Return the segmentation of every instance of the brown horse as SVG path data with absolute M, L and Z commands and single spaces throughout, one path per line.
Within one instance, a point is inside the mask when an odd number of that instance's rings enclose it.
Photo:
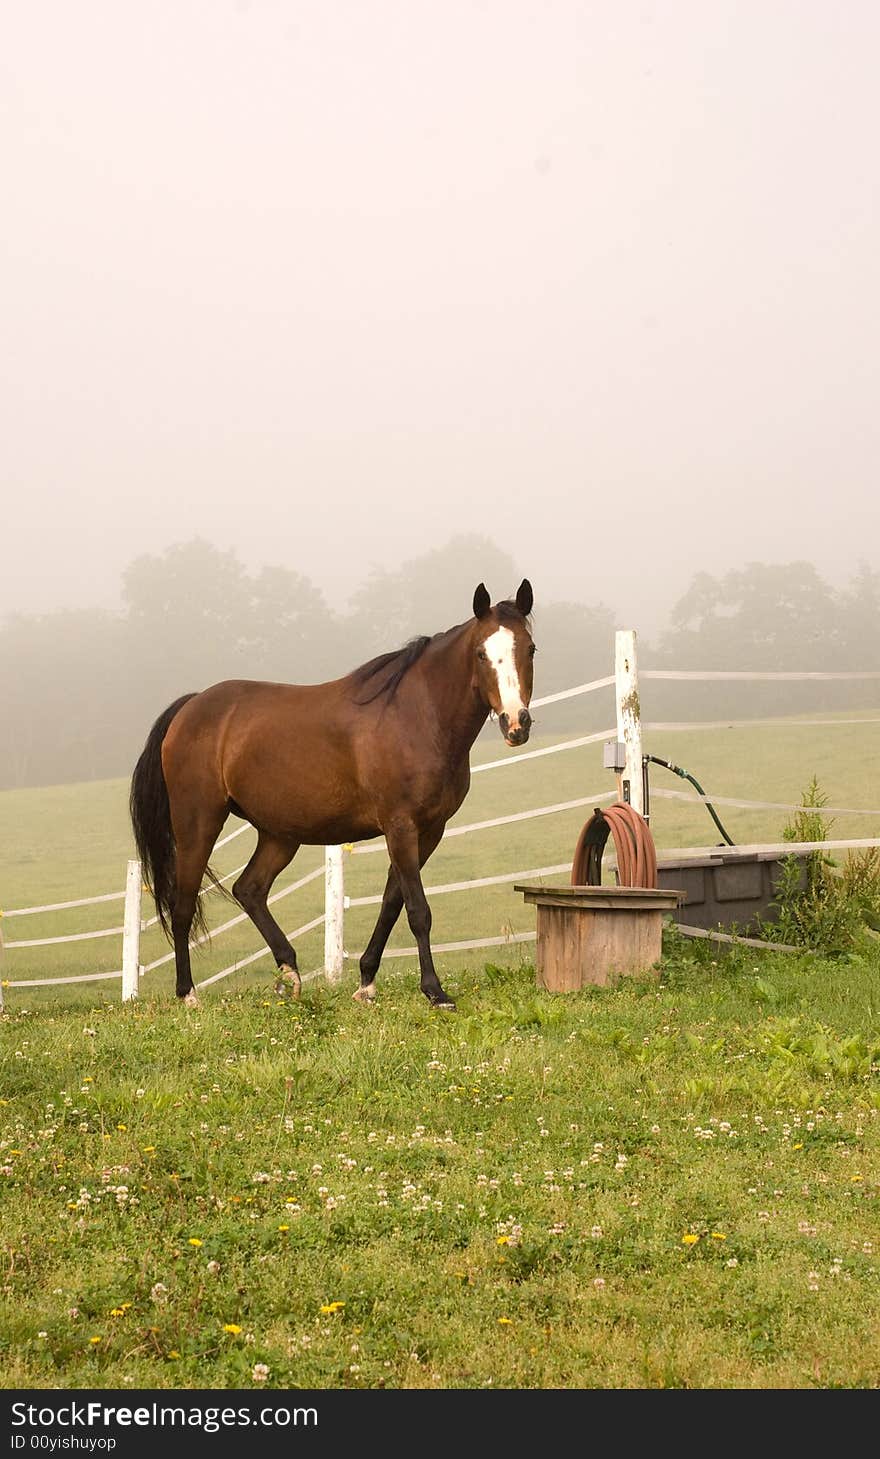
M 390 863 L 379 919 L 360 961 L 360 986 L 354 998 L 372 1003 L 381 954 L 404 905 L 418 948 L 422 991 L 434 1006 L 455 1008 L 438 980 L 430 947 L 431 914 L 419 874 L 469 790 L 469 752 L 490 711 L 496 713 L 505 743 L 517 747 L 529 738 L 534 646 L 528 621 L 534 599 L 530 583 L 523 579 L 514 599 L 492 604 L 483 583 L 475 590 L 471 620 L 377 658 L 335 681 L 306 686 L 230 680 L 177 700 L 155 721 L 132 777 L 130 808 L 137 849 L 165 932 L 174 939 L 177 997 L 195 1003 L 188 942 L 193 924 L 205 928 L 198 897 L 204 875 L 216 883 L 207 859 L 230 812 L 250 822 L 259 832 L 255 851 L 232 891 L 265 939 L 280 969 L 276 990 L 299 994 L 296 954 L 266 905 L 270 888 L 302 844 L 341 844 L 385 834 Z

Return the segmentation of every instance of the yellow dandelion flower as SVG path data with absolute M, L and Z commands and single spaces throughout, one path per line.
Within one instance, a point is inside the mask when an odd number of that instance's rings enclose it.
M 125 1307 L 115 1307 L 110 1310 L 110 1315 L 114 1317 L 119 1317 L 125 1315 Z
M 850 1178 L 852 1183 L 862 1182 L 863 1176 L 860 1174 L 855 1174 Z
M 143 1153 L 155 1153 L 156 1147 L 152 1145 L 147 1145 L 149 1146 L 141 1147 Z
M 90 1337 L 89 1343 L 93 1345 L 100 1343 L 102 1339 L 100 1335 L 95 1335 Z
M 279 1232 L 287 1232 L 290 1228 L 288 1224 L 282 1224 L 277 1227 Z
M 500 1245 L 504 1245 L 509 1244 L 510 1238 L 508 1235 L 500 1235 L 496 1240 L 496 1244 Z
M 712 1239 L 723 1241 L 727 1239 L 727 1234 L 716 1231 L 711 1232 Z
M 334 1314 L 344 1309 L 345 1303 L 337 1300 L 321 1306 L 319 1310 L 321 1314 L 328 1315 Z
M 792 1147 L 793 1150 L 798 1150 L 803 1148 L 803 1142 L 796 1142 Z
M 23 1152 L 18 1149 L 12 1149 L 7 1153 L 11 1156 L 21 1156 Z
M 180 1354 L 178 1350 L 170 1350 L 167 1355 L 169 1359 L 180 1359 Z
M 682 1238 L 682 1243 L 689 1246 L 698 1242 L 700 1238 L 698 1234 L 690 1233 L 685 1233 Z
M 499 1325 L 513 1325 L 512 1319 L 506 1316 L 502 1316 L 497 1319 Z
M 188 1239 L 188 1244 L 197 1248 L 203 1245 L 202 1239 L 195 1237 L 193 1237 Z
M 127 1125 L 123 1123 L 117 1123 L 116 1129 L 123 1132 L 127 1131 Z
M 235 1323 L 224 1324 L 223 1331 L 228 1334 L 235 1336 L 239 1335 L 242 1331 L 242 1327 Z

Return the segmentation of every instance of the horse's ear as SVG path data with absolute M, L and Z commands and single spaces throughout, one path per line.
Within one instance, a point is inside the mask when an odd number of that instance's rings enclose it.
M 475 616 L 479 619 L 483 618 L 489 611 L 491 604 L 491 600 L 484 583 L 481 582 L 477 587 L 474 594 L 473 603 L 473 611 Z
M 515 602 L 516 607 L 524 616 L 528 616 L 532 609 L 533 605 L 533 592 L 532 587 L 528 579 L 523 579 L 517 591 Z

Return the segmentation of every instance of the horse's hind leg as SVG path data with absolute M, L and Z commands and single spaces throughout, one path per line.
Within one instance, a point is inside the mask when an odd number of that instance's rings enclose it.
M 184 835 L 175 822 L 176 858 L 176 891 L 171 916 L 176 968 L 176 995 L 190 1006 L 196 1006 L 197 1000 L 192 980 L 189 939 L 203 877 L 215 842 L 226 816 L 225 810 L 217 815 L 201 817 L 196 824 L 188 826 Z
M 279 838 L 260 830 L 257 846 L 249 862 L 233 886 L 233 894 L 260 932 L 276 960 L 279 976 L 275 986 L 276 992 L 285 992 L 296 998 L 299 994 L 301 984 L 295 951 L 268 909 L 267 900 L 272 884 L 280 873 L 292 860 L 298 849 L 298 843 Z

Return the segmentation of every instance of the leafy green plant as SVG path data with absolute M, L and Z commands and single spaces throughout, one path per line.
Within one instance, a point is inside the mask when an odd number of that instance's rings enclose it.
M 870 848 L 862 852 L 849 853 L 840 867 L 827 852 L 817 850 L 801 856 L 783 857 L 774 903 L 779 913 L 775 925 L 765 924 L 766 935 L 833 956 L 855 951 L 870 934 L 880 930 L 880 849 Z M 802 796 L 802 806 L 783 829 L 782 840 L 793 842 L 820 842 L 826 840 L 834 821 L 822 812 L 827 800 L 814 774 Z

